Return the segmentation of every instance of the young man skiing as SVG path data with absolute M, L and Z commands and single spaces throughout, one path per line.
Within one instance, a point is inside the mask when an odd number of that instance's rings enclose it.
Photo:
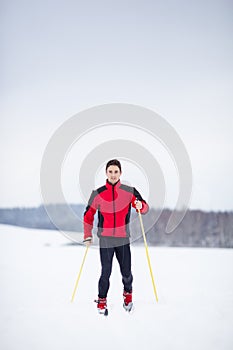
M 92 241 L 92 231 L 95 213 L 98 209 L 98 230 L 97 234 L 99 238 L 100 248 L 101 274 L 98 285 L 98 295 L 97 306 L 99 313 L 107 315 L 107 295 L 110 285 L 109 281 L 112 269 L 112 264 L 114 253 L 119 263 L 124 288 L 123 295 L 124 302 L 123 305 L 126 311 L 130 311 L 133 305 L 132 300 L 132 286 L 133 278 L 131 270 L 131 256 L 129 236 L 130 237 L 129 227 L 131 207 L 141 211 L 144 215 L 149 209 L 148 205 L 137 190 L 133 187 L 121 184 L 120 177 L 122 173 L 121 168 L 121 164 L 116 158 L 108 162 L 106 166 L 106 173 L 107 179 L 105 185 L 92 192 L 84 216 L 84 243 L 89 246 Z

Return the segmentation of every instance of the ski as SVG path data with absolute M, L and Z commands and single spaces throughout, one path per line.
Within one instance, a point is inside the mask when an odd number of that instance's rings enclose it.
M 133 311 L 134 309 L 133 303 L 131 302 L 126 305 L 125 303 L 123 303 L 123 307 L 125 310 L 125 311 L 129 313 Z
M 107 308 L 103 310 L 98 310 L 98 313 L 101 315 L 108 316 L 108 309 Z

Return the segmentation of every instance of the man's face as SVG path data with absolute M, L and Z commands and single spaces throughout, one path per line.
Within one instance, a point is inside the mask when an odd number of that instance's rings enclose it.
M 112 165 L 108 167 L 106 173 L 108 180 L 110 183 L 115 184 L 117 181 L 118 183 L 119 177 L 120 179 L 121 173 L 119 167 L 114 165 Z

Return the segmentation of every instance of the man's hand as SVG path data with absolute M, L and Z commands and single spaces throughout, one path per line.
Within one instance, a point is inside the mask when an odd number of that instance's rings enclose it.
M 138 211 L 142 209 L 142 202 L 138 200 L 134 200 L 136 201 L 134 202 L 137 210 L 138 210 Z
M 87 237 L 87 238 L 83 240 L 83 242 L 87 248 L 88 247 L 92 244 L 92 237 Z

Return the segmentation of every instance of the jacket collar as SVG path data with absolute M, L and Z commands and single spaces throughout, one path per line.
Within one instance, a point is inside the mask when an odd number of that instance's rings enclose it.
M 110 183 L 107 178 L 106 182 L 106 186 L 107 188 L 111 188 L 116 187 L 114 188 L 119 188 L 121 184 L 120 179 L 118 180 L 119 181 L 114 184 Z

